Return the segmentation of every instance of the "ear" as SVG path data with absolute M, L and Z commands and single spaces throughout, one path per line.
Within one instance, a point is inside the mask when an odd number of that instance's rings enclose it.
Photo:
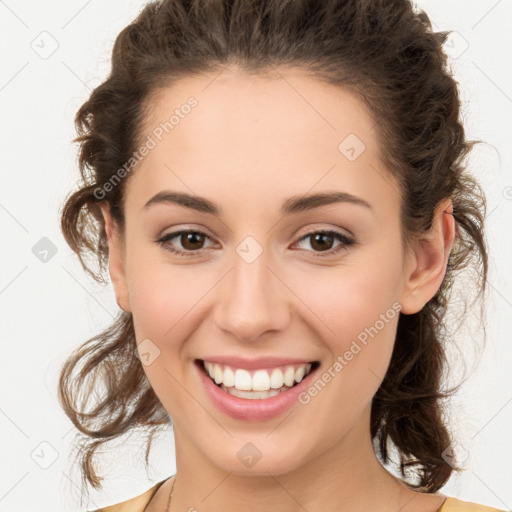
M 413 254 L 409 256 L 407 268 L 406 280 L 401 303 L 402 307 L 401 312 L 405 314 L 413 314 L 419 312 L 422 308 L 437 292 L 441 286 L 445 275 L 449 256 L 457 234 L 457 226 L 453 214 L 453 202 L 449 198 L 442 201 L 436 209 L 431 227 L 424 237 L 416 243 Z
M 103 216 L 109 249 L 109 272 L 114 288 L 117 303 L 122 310 L 126 312 L 131 312 L 128 297 L 127 281 L 126 280 L 123 244 L 118 224 L 112 217 L 109 205 L 103 202 L 100 206 Z

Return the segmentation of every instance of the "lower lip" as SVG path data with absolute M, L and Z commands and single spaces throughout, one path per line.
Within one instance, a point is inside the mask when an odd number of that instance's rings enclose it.
M 275 396 L 264 399 L 245 399 L 234 396 L 224 391 L 212 381 L 212 379 L 207 375 L 202 362 L 196 362 L 201 379 L 212 401 L 220 411 L 236 419 L 252 421 L 257 421 L 264 420 L 276 417 L 283 413 L 294 404 L 298 402 L 298 396 L 309 387 L 309 381 L 318 368 L 311 371 L 302 381 L 286 391 L 282 392 Z

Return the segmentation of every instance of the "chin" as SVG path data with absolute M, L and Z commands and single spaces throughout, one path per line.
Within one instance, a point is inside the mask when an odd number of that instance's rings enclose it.
M 224 438 L 217 443 L 218 449 L 212 451 L 212 440 L 202 442 L 207 445 L 203 455 L 223 471 L 243 476 L 262 476 L 286 474 L 295 470 L 306 463 L 307 454 L 312 452 L 315 447 L 311 446 L 311 452 L 304 445 L 304 439 L 299 437 L 293 442 L 276 433 L 269 436 L 276 436 L 271 440 L 268 436 L 268 431 L 260 435 L 244 436 L 232 438 L 227 442 Z

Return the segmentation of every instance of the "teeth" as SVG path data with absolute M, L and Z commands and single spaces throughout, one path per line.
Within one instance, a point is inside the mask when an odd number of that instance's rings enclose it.
M 270 379 L 270 387 L 273 389 L 278 389 L 282 387 L 284 383 L 284 379 L 282 371 L 278 369 L 274 369 L 271 374 Z
M 303 367 L 299 367 L 295 372 L 295 380 L 296 382 L 300 382 L 303 378 L 305 373 L 305 368 Z
M 239 390 L 234 387 L 226 387 L 223 383 L 221 386 L 222 389 L 232 395 L 240 398 L 251 399 L 264 399 L 275 396 L 282 392 L 286 391 L 291 388 L 284 386 L 279 390 L 277 389 L 271 389 L 267 391 L 245 391 Z
M 226 367 L 223 374 L 223 384 L 228 387 L 232 387 L 235 386 L 235 375 L 233 371 L 230 367 Z
M 218 364 L 204 361 L 203 363 L 206 370 L 214 382 L 235 396 L 240 396 L 244 398 L 249 398 L 249 396 L 241 396 L 249 394 L 252 399 L 257 397 L 266 398 L 278 394 L 281 390 L 290 388 L 296 383 L 301 382 L 311 369 L 311 364 L 306 364 L 296 367 L 291 365 L 281 368 L 273 368 L 272 370 L 260 369 L 254 371 L 252 375 L 248 370 L 242 369 L 235 369 L 228 366 L 223 367 Z M 234 394 L 240 392 L 242 394 Z
M 284 374 L 284 382 L 286 386 L 292 386 L 294 382 L 295 372 L 294 368 L 290 365 L 286 370 Z
M 215 365 L 214 368 L 214 379 L 216 383 L 217 384 L 222 383 L 223 379 L 223 373 L 221 369 L 218 365 Z
M 235 382 L 234 386 L 240 390 L 252 390 L 252 382 L 250 373 L 246 370 L 242 369 L 237 369 L 235 373 Z M 219 365 L 215 365 L 215 367 L 220 369 Z
M 266 370 L 257 370 L 254 374 L 252 378 L 252 389 L 255 391 L 266 391 L 270 389 L 270 376 Z

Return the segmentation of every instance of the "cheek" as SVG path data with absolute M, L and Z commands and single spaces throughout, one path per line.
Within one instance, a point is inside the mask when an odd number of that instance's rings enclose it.
M 324 377 L 326 381 L 337 381 L 331 389 L 336 388 L 340 398 L 348 403 L 368 403 L 378 388 L 387 370 L 394 346 L 401 305 L 399 301 L 402 279 L 401 261 L 395 247 L 390 243 L 379 250 L 369 251 L 356 258 L 346 260 L 346 265 L 326 269 L 315 274 L 314 278 L 303 275 L 301 288 L 298 292 L 299 296 L 307 297 L 307 305 L 321 321 L 321 332 L 326 334 L 323 339 L 332 359 L 328 368 L 331 374 Z
M 131 252 L 131 257 L 127 263 L 127 276 L 129 299 L 138 339 L 144 337 L 155 338 L 156 343 L 165 339 L 169 341 L 177 337 L 177 333 L 197 311 L 201 303 L 201 299 L 205 294 L 205 280 L 197 278 L 197 273 L 191 265 L 178 265 L 155 260 L 151 252 L 140 249 L 136 249 Z
M 356 338 L 363 339 L 370 329 L 373 336 L 394 340 L 394 336 L 388 326 L 398 321 L 401 275 L 399 266 L 392 257 L 389 261 L 382 260 L 378 263 L 366 261 L 361 261 L 351 265 L 330 268 L 314 274 L 314 278 L 304 275 L 303 286 L 299 292 L 300 296 L 306 297 L 307 305 L 321 320 L 325 327 L 326 339 L 334 340 L 332 348 L 338 352 L 347 348 L 347 343 Z M 374 326 L 380 333 L 375 333 Z
M 142 250 L 133 250 L 127 269 L 129 297 L 132 311 L 135 334 L 143 363 L 144 352 L 149 352 L 151 360 L 142 367 L 154 391 L 167 411 L 187 411 L 184 415 L 188 420 L 200 422 L 200 413 L 188 394 L 183 392 L 182 383 L 189 377 L 188 372 L 192 369 L 187 364 L 189 357 L 189 344 L 186 343 L 194 329 L 197 317 L 201 310 L 201 299 L 205 294 L 205 280 L 198 280 L 191 266 L 184 265 L 180 266 L 151 261 Z
M 308 293 L 308 304 L 318 315 L 328 328 L 323 328 L 321 332 L 327 333 L 322 340 L 330 355 L 325 360 L 323 370 L 302 397 L 302 403 L 311 408 L 310 415 L 315 417 L 319 424 L 328 425 L 328 432 L 324 432 L 326 441 L 346 433 L 347 429 L 358 421 L 369 407 L 387 371 L 393 350 L 401 306 L 394 293 L 392 274 L 391 270 L 387 273 L 370 269 L 364 271 L 353 268 L 337 280 L 331 279 L 328 288 L 320 286 L 322 281 L 316 280 L 316 291 Z M 328 291 L 322 293 L 321 288 Z M 324 404 L 332 404 L 328 408 Z

